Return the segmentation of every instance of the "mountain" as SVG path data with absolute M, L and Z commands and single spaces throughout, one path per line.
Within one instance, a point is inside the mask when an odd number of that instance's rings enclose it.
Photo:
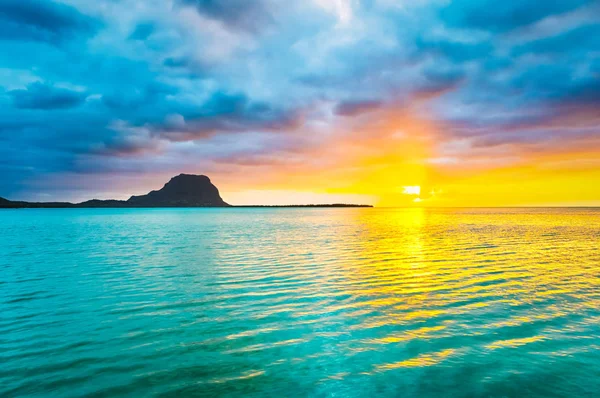
M 207 176 L 201 175 L 180 174 L 174 177 L 159 190 L 150 192 L 145 195 L 133 196 L 126 201 L 116 200 L 101 200 L 95 199 L 76 204 L 64 202 L 41 203 L 35 202 L 10 201 L 0 197 L 0 208 L 44 208 L 48 207 L 55 208 L 70 208 L 74 207 L 91 208 L 149 207 L 225 207 L 230 206 L 221 197 L 217 188 L 211 182 Z
M 12 201 L 0 197 L 0 208 L 126 208 L 149 207 L 231 207 L 221 197 L 217 188 L 206 175 L 181 174 L 174 177 L 159 190 L 152 191 L 145 195 L 133 196 L 126 200 L 102 200 L 94 199 L 75 204 L 66 202 L 34 202 Z M 338 204 L 319 204 L 321 205 L 279 206 L 235 206 L 238 207 L 373 207 L 368 205 Z
M 159 190 L 140 196 L 133 196 L 127 200 L 127 204 L 133 207 L 225 207 L 229 205 L 221 198 L 217 187 L 213 185 L 208 177 L 204 175 L 181 174 L 174 177 Z

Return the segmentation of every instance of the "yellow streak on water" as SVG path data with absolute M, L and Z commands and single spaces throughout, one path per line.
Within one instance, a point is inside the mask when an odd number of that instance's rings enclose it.
M 241 374 L 235 377 L 223 378 L 219 378 L 211 380 L 210 382 L 213 383 L 217 384 L 243 380 L 249 379 L 264 375 L 266 371 L 260 370 L 256 370 L 254 371 L 248 371 Z
M 396 369 L 401 368 L 406 368 L 419 367 L 430 366 L 438 364 L 446 358 L 457 351 L 453 349 L 447 349 L 442 351 L 434 353 L 420 355 L 414 358 L 394 363 L 379 365 L 375 367 L 375 371 L 387 371 Z
M 498 341 L 485 347 L 492 350 L 502 348 L 506 348 L 508 347 L 513 348 L 517 347 L 531 343 L 545 340 L 545 336 L 535 336 L 531 337 Z
M 395 343 L 403 342 L 415 339 L 423 339 L 427 338 L 431 336 L 433 332 L 440 331 L 446 328 L 446 326 L 440 325 L 441 326 L 429 327 L 425 327 L 397 335 L 392 335 L 388 336 L 378 339 L 373 340 L 374 343 L 384 344 Z

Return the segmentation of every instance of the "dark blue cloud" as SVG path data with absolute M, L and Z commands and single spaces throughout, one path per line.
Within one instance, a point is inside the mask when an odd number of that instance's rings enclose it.
M 201 14 L 206 17 L 217 20 L 234 29 L 252 32 L 257 32 L 269 25 L 273 23 L 274 20 L 269 9 L 262 0 L 249 1 L 245 0 L 178 0 L 181 4 L 194 7 Z
M 80 12 L 76 8 L 60 3 L 49 1 L 23 0 L 1 0 L 0 5 L 0 39 L 9 40 L 27 40 L 47 42 L 57 44 L 69 38 L 82 37 L 89 37 L 96 33 L 101 25 L 99 21 Z
M 600 100 L 600 76 L 587 73 L 582 73 L 570 64 L 542 64 L 529 68 L 514 78 L 510 83 L 510 87 L 515 90 L 532 103 L 565 104 L 580 104 L 580 106 L 596 106 Z
M 159 135 L 167 139 L 177 141 L 183 141 L 206 137 L 218 132 L 229 132 L 268 131 L 289 129 L 298 126 L 302 119 L 301 112 L 278 107 L 262 102 L 253 101 L 246 95 L 237 93 L 216 92 L 204 103 L 195 107 L 187 107 L 181 106 L 178 110 L 183 122 L 177 124 L 163 123 L 151 126 Z
M 168 67 L 175 68 L 179 68 L 188 67 L 192 65 L 192 61 L 188 58 L 184 57 L 168 57 L 163 61 L 163 65 Z
M 535 40 L 514 48 L 513 54 L 518 56 L 529 54 L 551 56 L 561 57 L 588 51 L 593 48 L 600 48 L 600 23 L 596 23 L 577 27 L 573 29 L 556 35 Z
M 149 36 L 153 34 L 156 28 L 154 22 L 142 22 L 138 23 L 132 33 L 130 34 L 129 39 L 134 40 L 146 40 Z
M 449 25 L 454 27 L 461 28 L 486 30 L 496 32 L 504 32 L 532 24 L 550 16 L 567 12 L 587 4 L 592 4 L 595 0 L 549 0 L 545 1 L 533 0 L 504 1 L 490 0 L 453 0 L 449 5 L 440 11 L 441 19 Z
M 80 105 L 84 102 L 87 95 L 83 93 L 66 89 L 54 87 L 40 83 L 29 84 L 25 90 L 12 90 L 7 93 L 12 99 L 15 107 L 23 109 L 37 109 L 46 110 L 72 108 Z
M 154 81 L 148 81 L 143 84 L 133 85 L 124 84 L 113 91 L 108 91 L 102 95 L 102 101 L 114 114 L 120 118 L 127 118 L 127 114 L 133 111 L 147 109 L 151 112 L 156 109 L 157 104 L 168 102 L 166 97 L 177 93 L 177 89 L 172 86 Z
M 488 42 L 481 42 L 469 43 L 446 40 L 432 40 L 417 38 L 416 43 L 417 48 L 415 56 L 420 57 L 432 54 L 432 55 L 445 57 L 453 62 L 458 63 L 484 58 L 489 56 L 493 50 L 493 46 Z

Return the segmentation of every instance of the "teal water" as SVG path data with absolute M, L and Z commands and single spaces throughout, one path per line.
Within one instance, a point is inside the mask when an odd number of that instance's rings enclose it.
M 218 396 L 331 397 L 569 397 L 598 396 L 600 386 L 600 210 L 594 209 L 52 209 L 0 210 L 0 397 Z

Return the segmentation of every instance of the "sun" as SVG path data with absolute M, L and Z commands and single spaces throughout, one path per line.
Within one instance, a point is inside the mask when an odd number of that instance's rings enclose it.
M 408 195 L 414 195 L 419 196 L 421 192 L 421 187 L 419 186 L 403 186 L 403 190 L 402 193 Z

